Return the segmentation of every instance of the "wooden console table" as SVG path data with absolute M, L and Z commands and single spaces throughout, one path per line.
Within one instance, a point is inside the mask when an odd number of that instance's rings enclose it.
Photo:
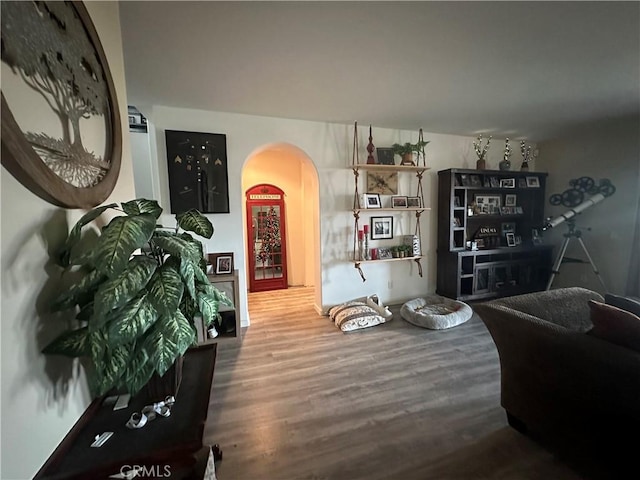
M 181 384 L 170 417 L 158 417 L 140 429 L 129 429 L 125 425 L 132 413 L 139 412 L 148 403 L 144 391 L 130 399 L 128 408 L 116 411 L 110 406 L 103 406 L 103 397 L 94 400 L 36 475 L 34 479 L 85 479 L 98 480 L 119 474 L 124 466 L 139 466 L 155 473 L 153 478 L 166 477 L 168 471 L 172 480 L 181 479 L 202 478 L 209 450 L 202 442 L 204 427 L 207 416 L 217 350 L 216 344 L 208 344 L 191 349 L 185 354 Z M 96 448 L 89 447 L 97 434 L 112 430 L 113 435 L 102 447 Z

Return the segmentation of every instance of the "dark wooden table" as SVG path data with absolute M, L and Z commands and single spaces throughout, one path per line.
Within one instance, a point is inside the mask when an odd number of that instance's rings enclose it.
M 113 412 L 113 405 L 103 405 L 103 398 L 94 400 L 36 475 L 34 479 L 86 479 L 99 480 L 121 472 L 124 466 L 145 468 L 148 473 L 147 478 L 162 478 L 181 479 L 198 478 L 200 470 L 204 471 L 209 450 L 202 442 L 203 433 L 208 410 L 216 356 L 216 344 L 210 344 L 191 349 L 185 354 L 181 384 L 169 417 L 159 416 L 140 429 L 129 429 L 125 425 L 132 413 L 141 411 L 147 402 L 144 393 L 131 398 L 128 408 Z M 95 436 L 110 430 L 113 435 L 101 448 L 90 448 Z

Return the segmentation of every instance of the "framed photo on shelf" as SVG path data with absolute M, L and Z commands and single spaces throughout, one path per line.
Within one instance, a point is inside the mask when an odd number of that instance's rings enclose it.
M 376 148 L 376 151 L 378 164 L 385 165 L 395 165 L 394 153 L 392 148 Z
M 515 178 L 503 178 L 505 179 L 500 179 L 500 188 L 515 188 L 516 184 L 515 183 Z
M 517 202 L 517 195 L 515 194 L 506 194 L 505 197 L 505 206 L 511 207 L 515 207 Z
M 474 197 L 474 201 L 480 214 L 500 214 L 501 200 L 501 195 L 487 194 L 476 194 Z
M 479 175 L 472 175 L 474 174 L 470 175 L 470 186 L 477 187 L 482 187 L 482 183 L 481 178 Z
M 462 186 L 470 186 L 471 184 L 470 179 L 468 174 L 460 174 L 460 182 Z
M 539 188 L 540 186 L 540 182 L 538 177 L 534 176 L 527 176 L 526 179 L 526 184 L 528 188 Z
M 231 251 L 227 253 L 211 253 L 207 254 L 207 258 L 211 268 L 206 272 L 211 274 L 218 275 L 231 274 L 234 269 L 234 255 Z
M 368 209 L 372 209 L 381 208 L 381 202 L 380 195 L 376 193 L 364 193 L 364 205 L 361 207 Z
M 505 222 L 501 224 L 501 232 L 504 237 L 507 233 L 515 233 L 516 227 L 516 226 L 515 222 Z
M 370 223 L 371 227 L 371 240 L 389 239 L 393 238 L 393 216 L 385 216 L 383 217 L 371 217 Z
M 380 260 L 392 258 L 392 253 L 390 249 L 385 247 L 378 247 L 377 250 L 377 259 L 381 259 Z
M 494 176 L 491 176 L 490 179 L 490 184 L 491 188 L 499 188 L 499 181 L 498 177 Z
M 408 204 L 406 196 L 392 196 L 391 198 L 392 204 L 392 208 L 407 208 Z
M 516 246 L 515 234 L 513 233 L 507 233 L 506 236 L 507 246 L 512 247 Z
M 422 201 L 421 197 L 417 196 L 413 197 L 407 197 L 407 207 L 416 208 L 422 208 Z

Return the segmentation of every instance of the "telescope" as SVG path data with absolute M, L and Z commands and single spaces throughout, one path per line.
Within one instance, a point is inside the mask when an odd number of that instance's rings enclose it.
M 585 210 L 603 201 L 606 197 L 603 193 L 598 193 L 589 198 L 589 199 L 570 209 L 564 213 L 552 219 L 551 218 L 547 219 L 546 223 L 541 230 L 545 231 L 555 227 L 581 213 Z
M 604 200 L 615 193 L 615 188 L 608 179 L 602 179 L 597 186 L 591 177 L 583 177 L 569 181 L 571 188 L 560 194 L 553 194 L 549 200 L 552 205 L 564 205 L 570 209 L 555 218 L 549 217 L 541 230 L 545 231 L 566 222 L 569 229 L 564 235 L 564 240 L 553 266 L 551 276 L 545 289 L 549 290 L 564 258 L 570 240 L 575 237 L 582 248 L 596 276 L 606 291 L 606 286 L 582 239 L 582 232 L 575 228 L 575 216 Z M 584 201 L 584 193 L 588 193 L 592 196 Z

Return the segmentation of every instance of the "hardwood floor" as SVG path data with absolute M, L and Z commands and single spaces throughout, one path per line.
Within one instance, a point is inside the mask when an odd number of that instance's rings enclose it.
M 507 426 L 505 415 L 499 403 L 499 366 L 497 352 L 488 332 L 478 317 L 450 330 L 436 331 L 415 327 L 402 320 L 397 312 L 390 323 L 343 335 L 326 317 L 319 316 L 313 309 L 313 290 L 307 287 L 249 294 L 251 324 L 239 346 L 221 345 L 218 352 L 208 420 L 205 429 L 205 442 L 220 444 L 225 457 L 217 466 L 218 480 L 368 479 L 435 480 L 458 479 L 583 479 L 536 443 Z

